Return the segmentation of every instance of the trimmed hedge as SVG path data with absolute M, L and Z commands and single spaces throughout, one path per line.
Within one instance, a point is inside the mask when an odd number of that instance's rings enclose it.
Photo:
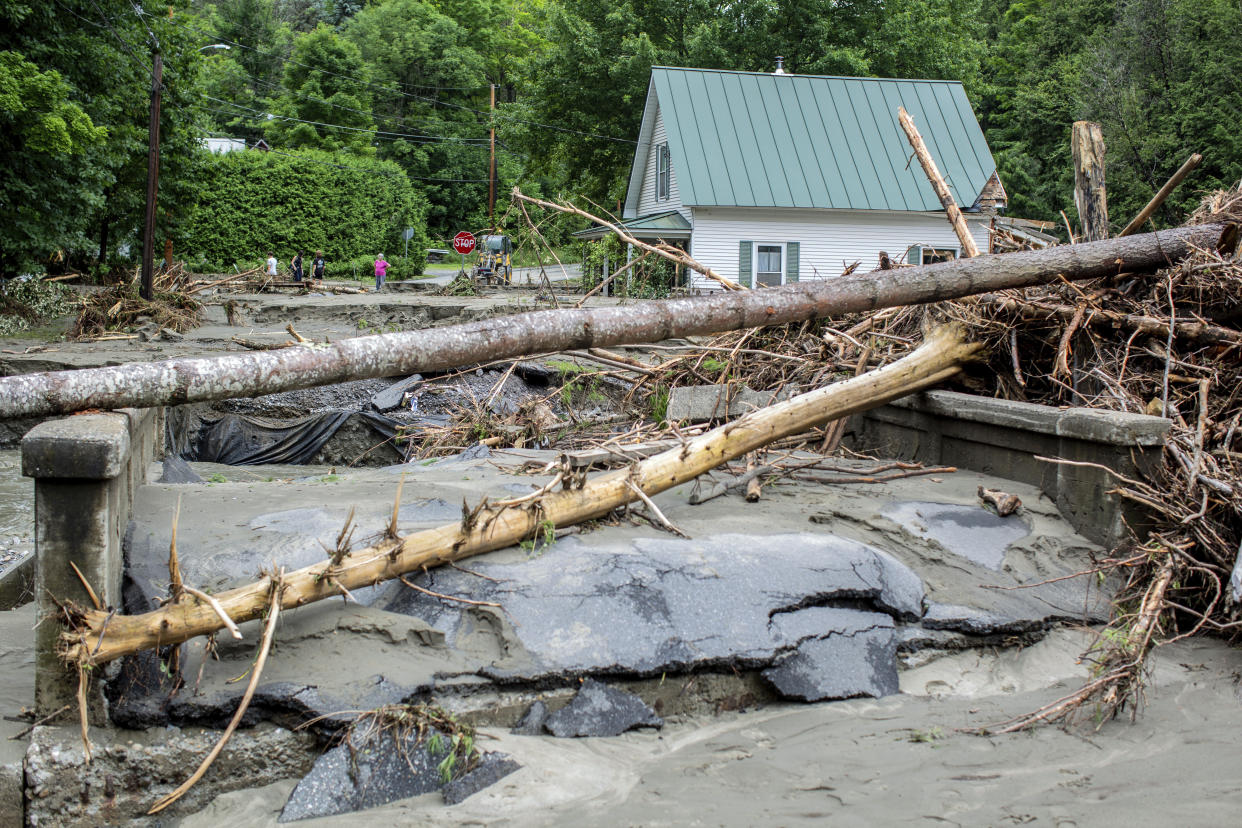
M 386 253 L 390 260 L 404 247 L 400 232 L 410 226 L 416 231 L 408 247 L 420 274 L 428 243 L 425 223 L 426 203 L 396 163 L 312 150 L 283 152 L 238 151 L 214 156 L 204 172 L 202 194 L 188 228 L 186 246 L 191 261 L 197 259 L 216 270 L 227 270 L 232 264 L 264 258 L 269 249 L 284 264 L 301 248 L 307 272 L 315 251 L 322 250 L 332 273 L 331 263 Z

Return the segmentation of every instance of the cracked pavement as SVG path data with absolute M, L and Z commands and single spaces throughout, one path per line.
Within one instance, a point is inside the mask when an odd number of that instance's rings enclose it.
M 938 478 L 895 481 L 882 486 L 784 483 L 767 487 L 759 504 L 728 496 L 694 507 L 686 486 L 656 496 L 660 509 L 694 539 L 680 540 L 638 522 L 603 523 L 538 550 L 510 548 L 417 575 L 413 582 L 446 596 L 501 604 L 499 609 L 437 598 L 391 582 L 354 593 L 362 604 L 328 601 L 284 614 L 253 717 L 287 721 L 400 700 L 432 699 L 512 725 L 533 699 L 562 694 L 586 676 L 633 684 L 672 677 L 719 676 L 710 704 L 736 704 L 740 698 L 836 699 L 897 693 L 899 655 L 929 648 L 940 651 L 1038 638 L 1061 622 L 1089 622 L 1105 617 L 1108 604 L 1086 579 L 1052 580 L 1088 567 L 1093 546 L 1072 531 L 1050 502 L 1028 487 L 965 471 Z M 254 471 L 194 463 L 200 476 L 225 475 L 225 483 L 150 484 L 139 489 L 127 546 L 127 612 L 145 609 L 163 593 L 172 513 L 179 495 L 184 499 L 177 542 L 188 583 L 215 591 L 252 581 L 262 566 L 301 566 L 323 558 L 352 507 L 362 540 L 387 524 L 398 469 L 405 477 L 399 527 L 402 533 L 443 524 L 461 515 L 457 504 L 537 490 L 548 478 L 518 472 L 524 459 L 497 455 L 350 473 L 305 467 Z M 154 665 L 131 664 L 124 679 L 114 682 L 115 714 L 132 725 L 218 721 L 241 691 L 227 680 L 244 671 L 259 631 L 245 628 L 246 641 L 218 640 L 216 663 L 200 641 L 184 644 L 185 674 L 203 678 L 172 701 Z M 1014 490 L 1028 506 L 1003 524 L 976 504 L 977 486 Z

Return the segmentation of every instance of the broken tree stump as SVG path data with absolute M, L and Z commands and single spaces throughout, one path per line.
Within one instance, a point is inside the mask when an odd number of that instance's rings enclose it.
M 1082 240 L 1090 242 L 1107 239 L 1109 235 L 1105 178 L 1105 145 L 1100 124 L 1086 121 L 1076 121 L 1072 128 L 1071 143 L 1075 183 L 1074 198 L 1079 217 Z
M 872 408 L 934 385 L 958 373 L 965 362 L 974 358 L 983 346 L 966 342 L 961 327 L 949 325 L 930 334 L 918 350 L 878 370 L 804 394 L 739 418 L 631 466 L 589 478 L 576 487 L 567 476 L 564 489 L 533 498 L 490 504 L 485 500 L 471 509 L 464 504 L 462 521 L 400 537 L 388 533 L 380 543 L 286 574 L 282 580 L 281 607 L 293 608 L 388 580 L 410 572 L 510 546 L 534 535 L 550 522 L 562 528 L 603 516 L 618 507 L 687 482 L 725 462 L 828 421 Z M 217 610 L 206 602 L 186 599 L 140 615 L 119 615 L 66 603 L 60 651 L 69 662 L 93 667 L 152 647 L 174 645 L 224 628 Z M 228 617 L 238 624 L 259 617 L 272 601 L 271 577 L 214 596 Z

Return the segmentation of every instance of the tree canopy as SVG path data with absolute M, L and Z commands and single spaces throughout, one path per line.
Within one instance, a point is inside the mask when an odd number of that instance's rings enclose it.
M 0 0 L 0 137 L 8 173 L 0 182 L 0 273 L 7 276 L 37 268 L 63 255 L 87 262 L 134 250 L 141 231 L 152 54 L 160 52 L 164 65 L 158 234 L 193 245 L 196 210 L 205 209 L 222 169 L 202 149 L 208 134 L 265 143 L 278 152 L 321 151 L 343 164 L 368 157 L 390 163 L 425 207 L 418 212 L 441 247 L 456 230 L 486 225 L 489 129 L 496 129 L 499 192 L 513 186 L 613 205 L 623 194 L 653 64 L 772 72 L 778 54 L 793 73 L 961 79 L 988 138 L 1016 215 L 1055 221 L 1063 209 L 1073 219 L 1069 126 L 1079 118 L 1101 122 L 1106 142 L 1110 214 L 1120 227 L 1192 152 L 1204 153 L 1204 164 L 1155 219 L 1161 224 L 1180 221 L 1202 191 L 1242 179 L 1242 133 L 1237 128 L 1242 101 L 1242 7 L 1234 0 L 527 0 L 176 0 L 156 6 L 120 0 Z

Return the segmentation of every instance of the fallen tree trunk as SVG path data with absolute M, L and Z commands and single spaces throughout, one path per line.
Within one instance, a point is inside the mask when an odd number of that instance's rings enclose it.
M 637 343 L 787 323 L 895 306 L 927 303 L 1066 279 L 1077 280 L 1160 269 L 1187 256 L 1193 248 L 1216 248 L 1225 225 L 1206 224 L 1085 244 L 967 259 L 825 280 L 806 281 L 776 288 L 636 303 L 626 307 L 537 311 L 441 328 L 352 338 L 327 345 L 312 344 L 280 350 L 5 377 L 0 379 L 0 419 L 61 414 L 91 408 L 148 407 L 254 396 L 366 378 L 405 375 L 539 353 Z
M 946 211 L 947 217 L 961 243 L 963 255 L 968 258 L 977 257 L 980 253 L 961 211 L 940 172 L 912 118 L 902 106 L 898 108 L 899 123 L 937 196 Z
M 958 372 L 963 362 L 973 358 L 981 346 L 965 342 L 962 328 L 950 325 L 935 332 L 913 353 L 880 369 L 756 411 L 631 466 L 574 483 L 568 468 L 560 473 L 566 487 L 560 491 L 493 504 L 484 501 L 472 510 L 463 506 L 463 521 L 397 538 L 391 524 L 386 541 L 351 553 L 336 549 L 336 557 L 283 576 L 281 606 L 289 609 L 430 567 L 509 546 L 533 535 L 549 522 L 561 527 L 604 516 L 615 508 L 691 480 L 717 466 L 780 439 L 840 417 L 866 410 L 938 383 Z M 135 616 L 110 615 L 106 610 L 67 606 L 61 652 L 69 662 L 94 666 L 150 648 L 178 643 L 225 628 L 217 610 L 206 602 L 185 596 L 158 610 Z M 259 617 L 272 599 L 270 578 L 213 596 L 229 618 L 238 623 Z

